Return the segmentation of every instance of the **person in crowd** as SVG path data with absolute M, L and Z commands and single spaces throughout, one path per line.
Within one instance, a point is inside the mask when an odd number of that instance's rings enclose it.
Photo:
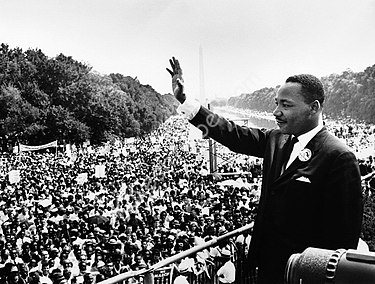
M 49 253 L 47 250 L 43 250 L 41 253 L 41 258 L 37 265 L 38 270 L 41 271 L 42 271 L 43 265 L 48 266 L 49 266 L 49 262 L 50 258 Z
M 18 265 L 19 273 L 19 277 L 21 278 L 24 283 L 28 283 L 29 274 L 29 270 L 27 264 L 25 263 L 21 263 L 19 264 Z
M 95 280 L 98 282 L 105 281 L 103 280 L 107 279 L 107 271 L 106 273 L 107 268 L 105 262 L 103 261 L 99 261 L 97 265 L 97 269 L 93 271 L 95 275 Z M 91 273 L 90 276 L 92 276 Z
M 236 237 L 235 243 L 238 248 L 240 253 L 246 258 L 248 257 L 248 252 L 249 252 L 252 230 L 248 231 L 246 231 Z
M 173 284 L 189 284 L 189 275 L 192 271 L 192 268 L 190 263 L 186 261 L 182 261 L 179 265 L 178 267 L 178 271 L 179 275 L 174 279 Z
M 5 283 L 8 284 L 22 284 L 24 283 L 22 278 L 20 278 L 19 273 L 19 271 L 17 265 L 10 263 L 9 262 L 8 270 L 9 268 L 9 273 L 6 274 L 8 274 L 6 277 Z
M 262 187 L 259 208 L 256 218 L 249 253 L 249 264 L 251 268 L 258 267 L 258 283 L 283 283 L 285 267 L 290 256 L 294 253 L 300 253 L 309 246 L 334 250 L 342 248 L 357 248 L 361 229 L 362 211 L 361 177 L 356 157 L 349 148 L 326 129 L 323 122 L 324 89 L 319 79 L 312 75 L 304 74 L 292 76 L 278 89 L 275 99 L 276 106 L 273 114 L 278 125 L 277 129 L 260 129 L 252 127 L 241 127 L 212 112 L 187 96 L 184 87 L 181 68 L 177 59 L 170 59 L 171 69 L 166 68 L 172 77 L 172 89 L 175 97 L 180 103 L 179 112 L 203 132 L 203 137 L 211 137 L 234 152 L 245 154 L 263 159 Z
M 52 284 L 52 280 L 50 278 L 50 268 L 48 263 L 44 263 L 43 265 L 42 263 L 42 270 L 40 272 L 40 282 L 44 284 Z
M 19 257 L 18 247 L 17 249 L 17 247 L 13 247 L 10 251 L 10 262 L 16 265 L 18 265 L 18 264 L 23 262 L 22 258 Z
M 57 268 L 54 268 L 51 273 L 51 277 L 50 277 L 53 283 L 54 284 L 69 284 L 65 277 L 64 278 L 63 273 L 61 269 Z
M 217 273 L 216 273 L 218 277 L 219 283 L 230 284 L 230 283 L 234 283 L 235 279 L 236 271 L 234 264 L 231 259 L 231 253 L 228 249 L 223 249 L 221 252 L 220 258 L 224 261 L 223 265 L 218 269 Z

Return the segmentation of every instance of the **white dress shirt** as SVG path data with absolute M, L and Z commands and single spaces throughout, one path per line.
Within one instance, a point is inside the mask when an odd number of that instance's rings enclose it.
M 299 154 L 306 146 L 310 141 L 323 127 L 323 123 L 321 119 L 318 125 L 319 126 L 317 126 L 308 132 L 301 135 L 297 137 L 299 141 L 295 143 L 291 154 L 290 155 L 288 162 L 286 165 L 285 169 L 289 167 L 290 165 L 296 158 Z

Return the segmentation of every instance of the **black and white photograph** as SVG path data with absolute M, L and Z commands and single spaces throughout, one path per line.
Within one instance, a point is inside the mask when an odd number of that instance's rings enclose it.
M 11 284 L 364 284 L 375 283 L 375 0 L 283 0 L 152 0 L 0 0 L 0 283 Z

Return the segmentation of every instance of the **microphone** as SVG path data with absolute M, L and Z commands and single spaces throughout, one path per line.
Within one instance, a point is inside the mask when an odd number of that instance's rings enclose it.
M 309 247 L 300 254 L 292 254 L 287 262 L 284 279 L 286 284 L 323 284 L 327 283 L 344 284 L 350 284 L 354 283 L 359 284 L 375 283 L 375 252 L 362 252 L 351 249 L 348 250 L 340 249 L 336 251 Z

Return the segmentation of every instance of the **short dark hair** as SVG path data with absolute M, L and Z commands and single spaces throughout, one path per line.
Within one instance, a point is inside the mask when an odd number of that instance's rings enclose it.
M 312 75 L 308 74 L 301 74 L 299 75 L 294 75 L 287 78 L 286 83 L 290 82 L 293 83 L 297 83 L 301 84 L 302 95 L 304 96 L 306 102 L 309 103 L 314 102 L 312 101 L 318 100 L 322 106 L 323 104 L 325 95 L 324 94 L 324 88 L 322 82 L 316 77 Z

